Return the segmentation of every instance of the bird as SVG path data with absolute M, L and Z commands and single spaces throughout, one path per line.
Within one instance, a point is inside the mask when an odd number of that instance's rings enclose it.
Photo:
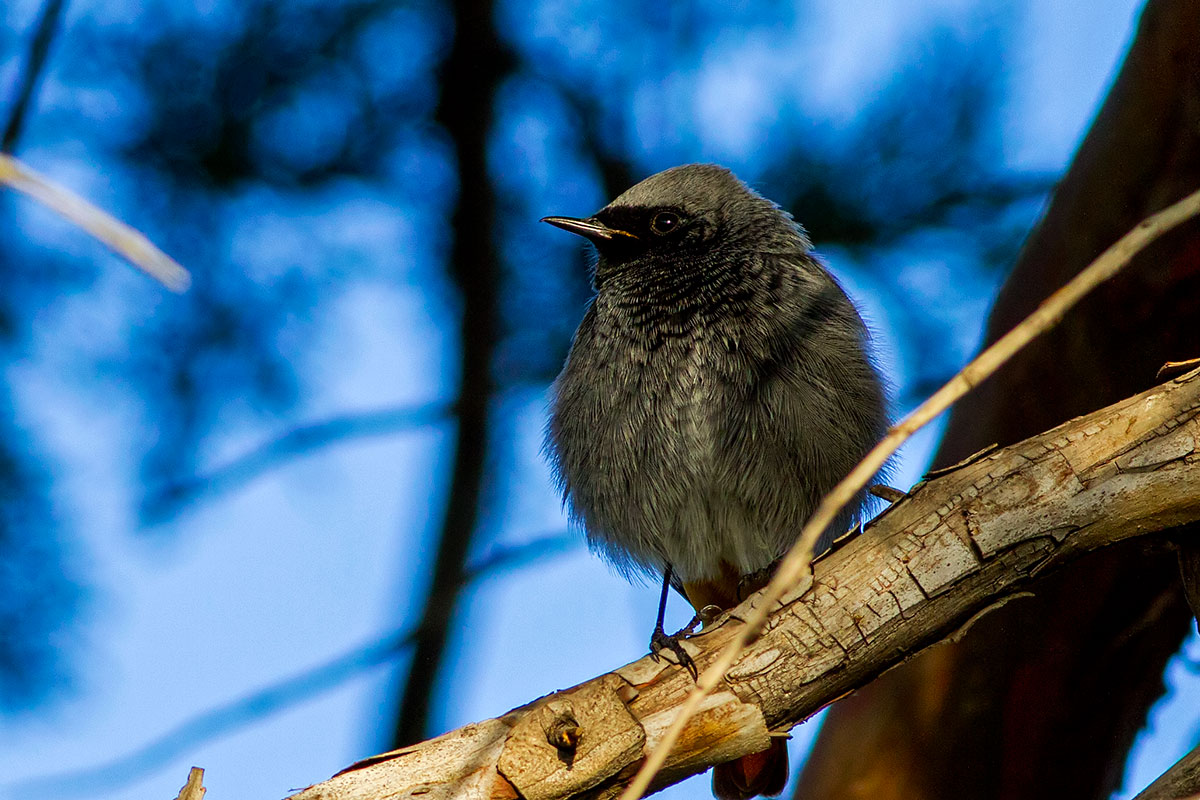
M 676 637 L 690 633 L 697 621 L 674 637 L 663 635 L 663 617 L 669 586 L 683 593 L 701 620 L 733 607 L 764 584 L 822 498 L 884 434 L 888 420 L 884 384 L 870 357 L 868 329 L 847 294 L 815 255 L 806 232 L 790 215 L 721 166 L 689 163 L 650 175 L 588 218 L 549 216 L 542 221 L 588 239 L 597 251 L 591 274 L 594 291 L 550 395 L 546 449 L 570 516 L 583 527 L 589 545 L 628 577 L 653 576 L 664 581 L 651 653 L 669 648 L 690 663 Z M 776 737 L 768 749 L 713 768 L 713 793 L 719 800 L 738 800 L 783 792 L 788 776 L 786 741 Z M 822 535 L 821 549 L 853 523 L 864 501 L 861 494 Z

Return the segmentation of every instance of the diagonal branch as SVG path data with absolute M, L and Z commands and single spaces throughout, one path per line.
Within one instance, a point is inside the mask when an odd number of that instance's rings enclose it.
M 12 154 L 23 131 L 26 118 L 42 75 L 51 44 L 60 22 L 66 0 L 46 0 L 41 9 L 34 34 L 30 41 L 16 95 L 0 141 L 0 152 Z
M 172 291 L 184 292 L 190 284 L 190 274 L 179 264 L 159 249 L 143 234 L 100 209 L 78 195 L 33 170 L 16 158 L 0 153 L 0 186 L 7 186 L 43 204 L 89 234 Z
M 812 577 L 779 600 L 762 634 L 740 657 L 688 726 L 649 788 L 658 789 L 726 760 L 763 749 L 769 739 L 921 650 L 943 640 L 1044 573 L 1112 544 L 1200 519 L 1200 370 L 1181 378 L 974 461 L 917 487 L 870 525 L 865 532 L 816 563 Z M 531 800 L 573 797 L 614 798 L 630 781 L 646 754 L 656 749 L 691 690 L 692 680 L 680 667 L 657 664 L 648 657 L 573 688 L 545 697 L 499 718 L 470 725 L 433 740 L 366 760 L 325 782 L 294 795 L 293 800 L 362 800 L 420 792 L 424 798 L 522 797 Z M 686 645 L 701 668 L 712 666 L 765 600 L 761 591 Z M 573 736 L 551 736 L 570 726 Z

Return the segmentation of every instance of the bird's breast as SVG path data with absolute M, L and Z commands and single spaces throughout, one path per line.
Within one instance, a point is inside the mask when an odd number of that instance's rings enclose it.
M 719 428 L 728 388 L 719 371 L 720 358 L 709 329 L 697 326 L 681 334 L 612 325 L 587 344 L 588 352 L 572 352 L 566 377 L 575 390 L 569 393 L 578 400 L 577 407 L 560 409 L 561 415 L 588 422 L 572 431 L 577 438 L 588 438 L 587 451 L 578 457 L 588 462 L 579 468 L 591 474 L 607 470 L 626 477 L 631 490 L 642 488 L 672 495 L 683 486 L 703 482 L 718 454 Z

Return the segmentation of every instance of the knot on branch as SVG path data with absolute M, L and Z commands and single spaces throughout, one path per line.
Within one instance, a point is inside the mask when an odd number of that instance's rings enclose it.
M 558 749 L 560 757 L 569 765 L 574 758 L 579 742 L 581 734 L 581 727 L 569 708 L 558 712 L 546 730 L 547 741 Z

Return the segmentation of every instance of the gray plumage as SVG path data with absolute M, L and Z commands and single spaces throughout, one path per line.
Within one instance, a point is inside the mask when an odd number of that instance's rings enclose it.
M 788 549 L 820 499 L 885 432 L 885 393 L 866 353 L 866 327 L 844 292 L 813 256 L 807 236 L 788 214 L 750 189 L 727 170 L 713 165 L 687 165 L 661 172 L 632 187 L 588 220 L 547 219 L 595 241 L 599 255 L 593 279 L 597 291 L 576 333 L 567 361 L 554 386 L 547 446 L 571 513 L 585 527 L 589 544 L 627 573 L 661 573 L 668 563 L 683 582 L 713 579 L 726 561 L 744 575 L 767 567 Z M 858 509 L 851 507 L 826 534 L 846 529 Z

